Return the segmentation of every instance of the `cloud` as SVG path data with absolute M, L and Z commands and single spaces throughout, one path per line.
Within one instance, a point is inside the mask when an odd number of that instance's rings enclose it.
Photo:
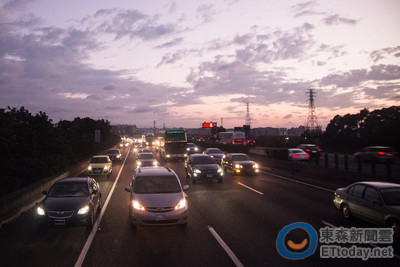
M 387 57 L 389 56 L 400 57 L 400 46 L 396 46 L 398 47 L 392 47 L 384 48 L 379 50 L 375 50 L 370 53 L 370 56 L 374 62 L 375 63 L 382 60 Z
M 200 19 L 201 19 L 202 23 L 208 23 L 212 21 L 217 14 L 217 12 L 213 4 L 204 4 L 200 6 L 196 9 L 197 16 L 196 14 L 196 17 Z
M 169 48 L 182 44 L 183 40 L 183 38 L 176 38 L 171 41 L 167 42 L 155 47 L 156 49 Z
M 159 39 L 159 38 L 170 35 L 177 32 L 176 24 L 169 23 L 163 24 L 159 24 L 159 15 L 152 16 L 146 15 L 137 10 L 102 9 L 96 12 L 94 15 L 85 17 L 82 21 L 82 26 L 90 27 L 91 31 L 96 32 L 97 36 L 105 33 L 113 35 L 116 40 L 126 37 L 131 39 L 136 38 L 142 39 L 147 41 Z
M 331 15 L 323 19 L 324 23 L 328 25 L 337 25 L 342 24 L 355 25 L 358 21 L 358 20 L 341 17 L 337 14 L 333 15 Z
M 338 74 L 331 74 L 327 76 L 323 77 L 319 83 L 320 86 L 324 86 L 335 85 L 335 86 L 345 88 L 359 85 L 363 82 L 372 80 L 379 81 L 384 81 L 395 80 L 400 79 L 400 65 L 378 65 L 372 66 L 370 70 L 365 69 L 361 69 L 351 70 L 347 72 Z

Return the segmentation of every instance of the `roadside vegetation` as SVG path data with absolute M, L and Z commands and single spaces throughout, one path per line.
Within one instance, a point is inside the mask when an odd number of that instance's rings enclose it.
M 120 141 L 119 136 L 113 135 L 110 130 L 110 123 L 105 120 L 95 120 L 88 118 L 76 118 L 72 121 L 62 120 L 57 123 L 53 123 L 48 117 L 46 113 L 40 112 L 34 115 L 23 107 L 19 109 L 9 107 L 6 109 L 0 109 L 0 162 L 1 166 L 0 191 L 1 196 L 41 179 L 56 175 L 64 171 L 70 166 L 112 146 Z M 100 142 L 95 142 L 95 130 L 100 130 Z

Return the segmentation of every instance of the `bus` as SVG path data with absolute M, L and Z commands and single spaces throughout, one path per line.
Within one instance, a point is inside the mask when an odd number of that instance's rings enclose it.
M 160 157 L 165 160 L 174 159 L 183 159 L 187 157 L 187 151 L 186 147 L 187 143 L 187 136 L 185 130 L 167 130 L 164 134 L 164 141 L 161 145 L 159 149 Z

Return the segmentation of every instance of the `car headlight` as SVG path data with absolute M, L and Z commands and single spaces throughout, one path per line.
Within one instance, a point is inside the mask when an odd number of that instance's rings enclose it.
M 108 170 L 110 168 L 106 165 L 104 168 L 104 170 Z
M 141 160 L 140 162 L 139 160 L 137 163 L 138 166 L 141 166 L 142 164 Z
M 168 158 L 172 157 L 168 154 L 165 156 Z
M 121 157 L 120 153 L 118 156 L 117 154 L 117 158 L 120 158 Z
M 194 169 L 194 173 L 201 173 L 201 171 L 197 169 Z
M 200 150 L 196 147 L 193 149 L 196 151 Z
M 254 164 L 253 167 L 254 168 L 259 168 L 259 165 L 258 164 Z
M 43 208 L 41 207 L 37 207 L 36 211 L 38 215 L 43 216 L 45 215 L 45 212 Z
M 176 205 L 174 209 L 177 210 L 184 208 L 187 206 L 187 203 L 185 199 L 181 199 L 177 205 Z
M 156 162 L 155 160 L 153 163 L 154 166 L 157 166 L 158 164 L 157 160 Z
M 145 210 L 144 206 L 139 203 L 138 201 L 134 200 L 133 199 L 132 204 L 133 208 L 137 210 L 144 211 L 145 211 Z
M 210 154 L 211 158 L 215 158 L 213 157 L 215 156 L 211 155 Z
M 219 167 L 217 172 L 220 173 L 222 172 L 222 169 L 220 168 Z
M 90 172 L 92 169 L 92 168 L 89 164 L 88 169 Z
M 86 206 L 85 206 L 78 210 L 78 214 L 81 215 L 85 214 L 89 212 L 90 208 L 87 204 Z
M 187 151 L 190 151 L 190 148 L 187 148 Z
M 243 166 L 239 164 L 237 164 L 236 163 L 235 168 L 240 169 L 238 168 L 243 168 Z

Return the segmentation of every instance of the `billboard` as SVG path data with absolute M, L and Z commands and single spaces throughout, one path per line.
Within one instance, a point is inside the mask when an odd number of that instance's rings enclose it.
M 217 127 L 217 123 L 213 122 L 208 122 L 210 123 L 206 122 L 203 122 L 202 127 L 203 128 L 210 128 Z

